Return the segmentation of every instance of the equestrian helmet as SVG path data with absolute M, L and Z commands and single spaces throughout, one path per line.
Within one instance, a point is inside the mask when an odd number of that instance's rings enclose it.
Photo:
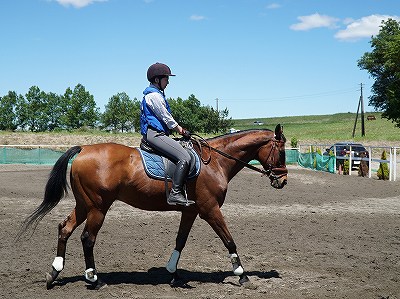
M 170 76 L 175 76 L 175 75 L 171 73 L 171 69 L 165 64 L 161 63 L 156 63 L 151 65 L 148 69 L 147 73 L 147 77 L 148 81 L 152 82 L 152 81 L 155 77 Z

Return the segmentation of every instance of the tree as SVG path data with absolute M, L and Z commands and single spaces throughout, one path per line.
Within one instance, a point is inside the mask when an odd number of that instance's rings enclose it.
M 16 116 L 16 112 L 15 110 L 18 98 L 17 92 L 13 91 L 9 91 L 8 94 L 0 98 L 0 116 L 1 114 L 0 123 L 0 130 L 15 130 L 17 127 Z
M 103 126 L 106 128 L 110 128 L 114 131 L 118 131 L 122 132 L 131 130 L 135 128 L 135 117 L 138 118 L 140 117 L 140 113 L 136 112 L 135 110 L 141 110 L 135 102 L 130 100 L 129 96 L 124 92 L 115 95 L 110 98 L 108 103 L 105 107 L 105 110 L 101 117 Z
M 387 21 L 383 21 L 378 35 L 372 37 L 370 42 L 373 50 L 364 54 L 358 62 L 359 67 L 368 71 L 375 81 L 372 87 L 372 96 L 370 96 L 369 104 L 375 107 L 376 111 L 382 111 L 382 117 L 391 120 L 395 123 L 397 127 L 400 127 L 400 23 L 392 19 L 388 19 Z
M 175 100 L 169 97 L 168 101 L 171 108 L 172 114 L 175 120 L 182 126 L 186 129 L 192 132 L 193 132 L 197 131 L 194 125 L 193 117 L 195 112 L 191 110 L 185 105 L 185 101 L 181 98 L 179 97 Z
M 23 129 L 27 129 L 33 132 L 37 132 L 46 130 L 47 126 L 47 117 L 45 109 L 46 107 L 46 94 L 40 90 L 37 86 L 32 86 L 29 90 L 25 97 L 18 99 L 16 111 L 18 116 L 18 125 Z
M 176 121 L 182 125 L 186 129 L 192 132 L 197 132 L 212 133 L 225 132 L 232 124 L 232 120 L 227 118 L 229 113 L 227 109 L 218 112 L 209 106 L 202 106 L 199 100 L 192 94 L 187 100 L 183 100 L 179 97 L 175 100 L 170 98 L 168 101 L 171 107 L 172 113 Z
M 94 128 L 99 120 L 100 115 L 99 110 L 96 106 L 93 95 L 86 91 L 84 86 L 80 84 L 75 86 L 73 92 L 69 87 L 66 91 L 63 97 L 66 107 L 66 112 L 64 121 L 67 129 L 78 129 L 82 127 L 87 127 Z
M 57 129 L 61 129 L 63 128 L 62 117 L 63 116 L 65 111 L 63 108 L 66 105 L 63 105 L 61 96 L 56 94 L 52 92 L 48 92 L 50 93 L 45 94 L 46 100 L 45 113 L 47 116 L 47 130 L 52 131 Z
M 140 127 L 141 105 L 141 101 L 140 101 L 135 97 L 133 100 L 133 122 L 134 128 L 136 132 L 140 132 Z

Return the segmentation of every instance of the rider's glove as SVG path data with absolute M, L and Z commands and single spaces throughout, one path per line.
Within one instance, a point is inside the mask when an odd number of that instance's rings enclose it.
M 182 134 L 183 138 L 187 140 L 189 140 L 191 138 L 191 134 L 188 130 L 184 129 L 183 128 Z

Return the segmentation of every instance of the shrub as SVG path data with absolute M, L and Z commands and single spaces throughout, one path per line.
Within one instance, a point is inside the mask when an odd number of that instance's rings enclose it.
M 345 160 L 343 164 L 343 174 L 345 175 L 349 175 L 349 168 L 350 170 L 349 164 L 349 160 Z
M 378 179 L 383 180 L 388 180 L 389 178 L 389 169 L 387 163 L 380 162 L 379 168 L 377 172 Z M 382 153 L 381 159 L 384 160 L 386 160 L 386 153 L 385 149 Z
M 292 137 L 291 140 L 291 147 L 293 148 L 297 148 L 298 146 L 298 141 L 296 137 Z

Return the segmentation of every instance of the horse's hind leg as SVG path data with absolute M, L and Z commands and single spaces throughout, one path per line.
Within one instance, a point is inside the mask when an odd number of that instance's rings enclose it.
M 173 286 L 179 286 L 181 283 L 180 279 L 177 274 L 177 266 L 182 251 L 186 243 L 193 224 L 198 214 L 195 211 L 195 213 L 183 211 L 181 217 L 180 225 L 176 239 L 176 245 L 166 266 L 166 269 L 173 275 L 173 279 L 170 284 Z
M 104 221 L 105 215 L 102 211 L 92 208 L 87 215 L 87 219 L 85 227 L 83 232 L 81 238 L 84 254 L 86 267 L 85 274 L 85 279 L 92 284 L 94 289 L 99 289 L 106 285 L 106 284 L 99 279 L 96 270 L 93 251 L 97 235 Z
M 46 286 L 49 290 L 53 285 L 53 283 L 56 279 L 61 271 L 63 270 L 65 262 L 66 247 L 68 239 L 76 228 L 78 226 L 85 220 L 86 216 L 84 210 L 80 211 L 79 207 L 75 207 L 67 218 L 62 222 L 58 226 L 58 235 L 57 254 L 53 262 L 52 267 L 52 272 L 46 274 Z

